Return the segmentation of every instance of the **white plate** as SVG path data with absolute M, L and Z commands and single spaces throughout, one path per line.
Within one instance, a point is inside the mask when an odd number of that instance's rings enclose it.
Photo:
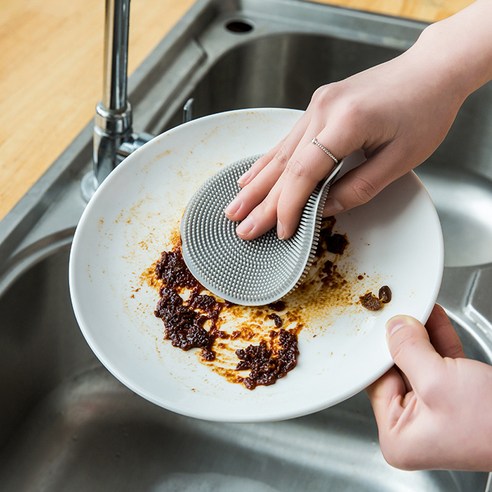
M 266 421 L 296 417 L 329 407 L 359 392 L 385 372 L 393 364 L 385 342 L 385 321 L 395 314 L 406 313 L 425 322 L 437 297 L 443 271 L 443 248 L 441 228 L 435 209 L 424 187 L 412 172 L 390 186 L 369 203 L 337 217 L 336 230 L 347 235 L 350 242 L 349 252 L 341 258 L 339 268 L 346 271 L 361 295 L 365 288 L 376 288 L 386 283 L 392 290 L 394 299 L 379 312 L 369 312 L 356 303 L 342 309 L 304 309 L 310 325 L 299 334 L 300 356 L 298 366 L 275 385 L 248 390 L 241 385 L 231 383 L 200 362 L 195 351 L 182 352 L 163 339 L 163 324 L 153 313 L 158 297 L 156 290 L 143 283 L 140 275 L 168 248 L 187 202 L 198 187 L 222 166 L 244 157 L 265 152 L 288 132 L 300 115 L 300 111 L 281 109 L 256 109 L 223 113 L 196 120 L 162 134 L 128 157 L 106 180 L 89 203 L 77 228 L 70 257 L 70 289 L 75 313 L 83 334 L 100 361 L 125 385 L 148 400 L 180 414 L 217 421 Z M 366 273 L 359 285 L 353 279 L 357 273 Z

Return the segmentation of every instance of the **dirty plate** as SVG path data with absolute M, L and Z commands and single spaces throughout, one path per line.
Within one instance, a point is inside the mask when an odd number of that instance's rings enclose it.
M 225 378 L 218 366 L 201 362 L 198 350 L 182 351 L 163 338 L 163 322 L 154 316 L 159 291 L 148 283 L 149 273 L 162 251 L 171 249 L 178 239 L 179 221 L 190 198 L 206 179 L 227 164 L 247 156 L 264 153 L 288 132 L 300 115 L 300 111 L 281 109 L 254 109 L 217 114 L 193 121 L 162 134 L 128 157 L 99 188 L 87 207 L 77 228 L 70 257 L 70 289 L 75 313 L 83 334 L 98 358 L 121 382 L 143 397 L 167 409 L 189 416 L 220 421 L 264 421 L 297 417 L 329 407 L 359 392 L 385 372 L 392 364 L 385 340 L 385 321 L 397 313 L 407 313 L 425 322 L 437 297 L 443 269 L 443 248 L 440 224 L 434 207 L 424 187 L 412 172 L 387 188 L 368 204 L 336 217 L 335 231 L 348 237 L 349 247 L 336 261 L 338 271 L 346 280 L 343 294 L 298 301 L 291 319 L 305 326 L 299 334 L 299 357 L 297 367 L 272 386 L 260 386 L 252 391 Z M 394 297 L 381 311 L 372 312 L 360 307 L 359 296 L 370 290 L 375 292 L 382 285 L 390 286 Z M 248 321 L 231 312 L 228 321 L 230 330 L 253 325 L 252 312 L 242 312 Z M 258 322 L 258 330 L 266 329 L 269 321 Z

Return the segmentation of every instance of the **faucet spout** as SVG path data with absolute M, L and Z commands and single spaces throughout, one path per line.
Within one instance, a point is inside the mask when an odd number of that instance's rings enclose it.
M 90 199 L 95 190 L 126 156 L 153 137 L 144 133 L 139 135 L 133 134 L 132 123 L 132 108 L 127 96 L 128 45 L 129 35 L 130 0 L 106 0 L 105 14 L 103 93 L 101 101 L 97 105 L 93 133 L 93 172 L 84 178 L 82 185 L 82 193 L 86 199 Z

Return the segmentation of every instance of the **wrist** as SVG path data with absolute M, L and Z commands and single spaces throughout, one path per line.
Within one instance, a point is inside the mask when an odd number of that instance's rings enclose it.
M 448 18 L 430 25 L 422 33 L 417 42 L 410 50 L 417 51 L 426 61 L 430 76 L 438 80 L 444 90 L 451 91 L 455 96 L 463 101 L 473 92 L 492 79 L 492 37 L 490 33 L 490 18 L 492 18 L 492 0 L 482 0 L 474 3 L 467 8 Z

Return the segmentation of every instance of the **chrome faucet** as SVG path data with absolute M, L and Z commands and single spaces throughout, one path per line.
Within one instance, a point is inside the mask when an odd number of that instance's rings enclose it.
M 82 191 L 85 198 L 89 199 L 95 190 L 119 163 L 127 156 L 154 136 L 145 133 L 137 134 L 133 133 L 132 122 L 132 109 L 127 96 L 127 81 L 129 25 L 130 11 L 130 0 L 106 0 L 105 14 L 103 93 L 102 99 L 96 106 L 93 135 L 93 171 L 83 179 Z

